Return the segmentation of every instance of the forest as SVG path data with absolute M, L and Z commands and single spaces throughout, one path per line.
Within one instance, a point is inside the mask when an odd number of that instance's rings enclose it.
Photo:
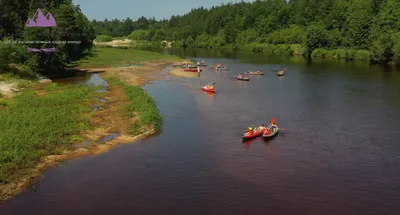
M 92 46 L 92 42 L 95 37 L 95 33 L 88 19 L 81 11 L 79 5 L 74 5 L 71 0 L 50 0 L 44 1 L 44 6 L 37 0 L 0 0 L 0 69 L 0 73 L 13 73 L 23 77 L 38 77 L 38 75 L 56 76 L 64 74 L 69 63 L 80 59 L 90 53 Z M 56 21 L 57 27 L 26 27 L 25 25 L 28 19 L 33 17 L 39 7 L 45 16 L 49 11 Z M 51 53 L 39 52 L 29 52 L 27 47 L 36 49 L 49 48 L 56 48 L 56 51 Z M 67 41 L 75 41 L 73 44 Z
M 173 41 L 173 47 L 210 48 L 242 49 L 279 54 L 303 55 L 309 57 L 318 57 L 337 58 L 351 60 L 362 60 L 381 63 L 400 64 L 400 1 L 396 0 L 259 0 L 250 3 L 246 2 L 224 4 L 209 9 L 203 8 L 192 9 L 188 14 L 173 16 L 169 19 L 159 20 L 142 17 L 134 21 L 129 18 L 122 20 L 117 19 L 100 21 L 95 20 L 91 22 L 96 35 L 101 40 L 109 40 L 113 37 L 125 37 L 138 41 L 149 41 L 160 44 L 163 40 Z

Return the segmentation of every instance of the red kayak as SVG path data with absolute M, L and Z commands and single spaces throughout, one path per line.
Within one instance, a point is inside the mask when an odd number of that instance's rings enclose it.
M 242 136 L 243 140 L 246 140 L 258 137 L 262 135 L 264 133 L 265 129 L 263 129 L 258 131 L 251 133 L 253 134 L 248 134 L 248 132 L 244 133 Z
M 206 92 L 215 93 L 216 92 L 215 89 L 208 89 L 205 85 L 204 87 L 203 85 L 202 90 Z
M 197 72 L 197 69 L 186 69 L 183 71 L 190 72 Z M 199 70 L 202 71 L 202 69 Z

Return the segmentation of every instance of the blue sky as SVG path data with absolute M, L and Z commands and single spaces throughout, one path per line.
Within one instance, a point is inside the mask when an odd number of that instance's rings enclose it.
M 90 20 L 97 19 L 95 20 L 114 19 L 114 18 L 123 19 L 129 17 L 134 20 L 142 16 L 149 17 L 154 17 L 157 19 L 170 18 L 171 15 L 181 15 L 187 13 L 193 8 L 197 8 L 202 6 L 206 8 L 219 5 L 223 3 L 234 2 L 239 2 L 242 0 L 73 0 L 74 4 L 79 4 L 82 11 L 88 18 Z M 246 2 L 251 2 L 251 0 L 243 0 Z

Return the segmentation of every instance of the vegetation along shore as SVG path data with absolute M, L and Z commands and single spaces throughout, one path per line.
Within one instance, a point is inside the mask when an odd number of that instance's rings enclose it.
M 16 4 L 12 1 L 5 1 L 2 8 L 7 8 L 0 19 L 1 23 L 11 23 L 0 28 L 0 177 L 0 202 L 8 199 L 38 179 L 44 169 L 54 166 L 60 162 L 74 157 L 104 152 L 120 143 L 128 143 L 140 138 L 156 133 L 162 129 L 162 118 L 154 101 L 140 86 L 152 80 L 164 77 L 164 68 L 180 61 L 179 57 L 137 50 L 128 50 L 94 47 L 93 42 L 95 35 L 92 26 L 80 9 L 69 0 L 49 1 L 44 2 L 46 10 L 41 6 L 39 1 L 29 0 L 22 4 Z M 50 79 L 66 77 L 78 72 L 88 72 L 100 76 L 107 81 L 107 85 L 99 86 L 53 83 Z M 57 21 L 57 28 L 26 28 L 25 23 L 28 18 L 33 16 L 37 8 L 41 8 L 44 14 L 50 11 Z M 56 47 L 56 53 L 28 53 L 28 46 L 21 41 L 77 41 L 81 43 L 34 43 L 29 47 L 38 49 Z
M 153 134 L 161 130 L 163 122 L 158 109 L 151 97 L 140 86 L 152 80 L 162 78 L 162 72 L 165 66 L 179 61 L 178 57 L 137 50 L 120 50 L 113 48 L 95 48 L 92 57 L 88 57 L 76 63 L 76 68 L 99 74 L 107 81 L 107 86 L 98 86 L 48 83 L 44 85 L 35 80 L 26 81 L 25 88 L 18 88 L 18 92 L 0 98 L 0 116 L 2 120 L 0 138 L 0 200 L 6 200 L 22 190 L 36 180 L 44 169 L 51 167 L 65 160 L 80 156 L 105 152 L 118 144 L 132 142 L 137 139 Z M 3 79 L 3 83 L 25 83 L 23 79 L 8 74 L 0 74 Z M 112 141 L 103 141 L 109 137 Z
M 227 4 L 208 9 L 204 8 L 197 8 L 184 15 L 175 16 L 159 21 L 142 17 L 135 21 L 128 18 L 124 20 L 117 20 L 91 21 L 98 41 L 112 41 L 113 37 L 120 38 L 124 37 L 133 41 L 135 46 L 152 45 L 160 46 L 161 41 L 173 41 L 172 46 L 179 47 L 242 49 L 268 53 L 281 54 L 303 55 L 309 57 L 320 57 L 369 61 L 387 64 L 400 64 L 400 2 L 396 0 L 337 0 L 329 1 L 307 0 L 268 0 L 264 1 L 259 0 L 250 3 L 244 2 Z

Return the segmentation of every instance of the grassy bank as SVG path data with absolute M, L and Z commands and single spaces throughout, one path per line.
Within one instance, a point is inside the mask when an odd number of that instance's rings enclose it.
M 5 185 L 24 176 L 48 155 L 60 155 L 73 149 L 73 144 L 81 142 L 88 138 L 93 143 L 89 146 L 97 146 L 96 142 L 113 129 L 126 127 L 125 131 L 119 130 L 121 135 L 137 135 L 151 131 L 161 131 L 163 123 L 162 117 L 156 104 L 150 95 L 140 87 L 128 84 L 115 77 L 105 77 L 109 84 L 110 93 L 104 93 L 96 92 L 96 87 L 76 85 L 63 85 L 51 84 L 41 91 L 25 91 L 9 99 L 0 98 L 0 118 L 2 122 L 0 126 L 1 131 L 0 136 L 0 185 Z M 113 106 L 103 105 L 101 111 L 92 109 L 91 104 L 98 104 L 96 98 L 103 98 L 107 94 Z M 96 134 L 99 130 L 101 134 L 95 139 L 89 138 L 92 133 Z M 119 89 L 123 89 L 122 94 L 114 93 Z M 114 118 L 107 118 L 110 114 Z M 104 127 L 111 128 L 104 131 Z
M 88 118 L 83 115 L 91 111 L 89 104 L 90 98 L 96 94 L 93 87 L 72 85 L 60 86 L 53 84 L 45 89 L 44 95 L 39 95 L 33 91 L 26 91 L 8 100 L 2 100 L 0 108 L 0 118 L 2 122 L 0 126 L 0 183 L 7 183 L 14 179 L 15 175 L 19 170 L 34 167 L 39 162 L 41 157 L 52 154 L 57 154 L 69 147 L 68 143 L 71 136 L 89 128 Z
M 167 62 L 178 61 L 181 59 L 176 56 L 146 51 L 132 49 L 116 48 L 97 47 L 94 52 L 93 56 L 87 58 L 78 62 L 81 68 L 90 67 L 107 67 L 114 66 L 122 64 L 136 63 L 149 62 L 159 62 L 163 61 Z
M 109 76 L 105 78 L 109 83 L 125 88 L 123 89 L 128 98 L 128 103 L 124 106 L 122 110 L 124 116 L 131 117 L 139 117 L 130 126 L 128 133 L 132 135 L 137 135 L 145 130 L 152 129 L 159 131 L 162 129 L 163 121 L 162 117 L 158 108 L 156 104 L 150 95 L 144 90 L 140 86 L 130 85 L 122 81 L 118 78 L 114 76 Z

